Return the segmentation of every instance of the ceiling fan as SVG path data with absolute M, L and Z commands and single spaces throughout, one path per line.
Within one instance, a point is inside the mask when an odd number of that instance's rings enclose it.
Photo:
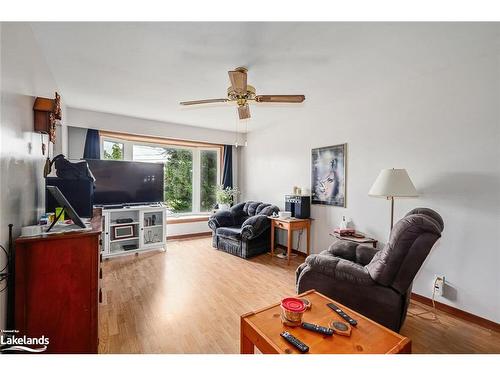
M 231 85 L 227 90 L 227 98 L 197 100 L 180 102 L 181 105 L 193 105 L 224 102 L 235 102 L 238 106 L 239 119 L 247 119 L 251 117 L 248 102 L 250 101 L 254 101 L 258 103 L 302 103 L 305 99 L 305 95 L 256 95 L 255 87 L 247 84 L 247 73 L 248 69 L 244 67 L 239 67 L 234 70 L 228 72 L 231 84 Z

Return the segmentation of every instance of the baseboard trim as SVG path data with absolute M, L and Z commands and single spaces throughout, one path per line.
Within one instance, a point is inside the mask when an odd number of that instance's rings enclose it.
M 470 313 L 448 305 L 440 302 L 435 301 L 436 309 L 450 314 L 456 317 L 472 323 L 474 323 L 482 327 L 492 330 L 496 332 L 500 332 L 500 324 L 478 316 Z M 411 294 L 411 299 L 429 306 L 432 306 L 432 301 L 430 298 L 414 293 Z
M 199 233 L 184 234 L 178 235 L 167 236 L 167 240 L 180 240 L 196 238 L 205 237 L 210 237 L 212 234 L 212 232 L 201 232 Z

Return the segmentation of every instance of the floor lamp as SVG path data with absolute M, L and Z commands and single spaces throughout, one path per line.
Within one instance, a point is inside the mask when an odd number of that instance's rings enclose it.
M 399 197 L 417 197 L 418 194 L 406 170 L 404 169 L 396 169 L 383 169 L 379 174 L 369 192 L 369 196 L 384 197 L 391 200 L 391 231 L 393 227 L 394 217 L 394 198 Z

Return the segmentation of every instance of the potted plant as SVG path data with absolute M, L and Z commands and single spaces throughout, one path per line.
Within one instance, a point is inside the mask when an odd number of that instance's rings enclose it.
M 217 187 L 216 195 L 216 199 L 218 204 L 219 209 L 224 210 L 228 210 L 234 202 L 238 194 L 240 193 L 237 187 L 232 188 L 228 187 L 224 188 L 222 184 Z

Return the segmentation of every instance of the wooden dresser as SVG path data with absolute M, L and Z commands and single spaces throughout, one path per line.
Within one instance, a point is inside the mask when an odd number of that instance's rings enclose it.
M 101 232 L 102 220 L 100 210 L 95 210 L 91 231 L 72 232 L 16 239 L 15 268 L 15 325 L 19 336 L 39 337 L 43 335 L 50 340 L 46 353 L 98 353 L 98 308 L 102 298 L 101 283 L 102 276 L 101 261 Z

